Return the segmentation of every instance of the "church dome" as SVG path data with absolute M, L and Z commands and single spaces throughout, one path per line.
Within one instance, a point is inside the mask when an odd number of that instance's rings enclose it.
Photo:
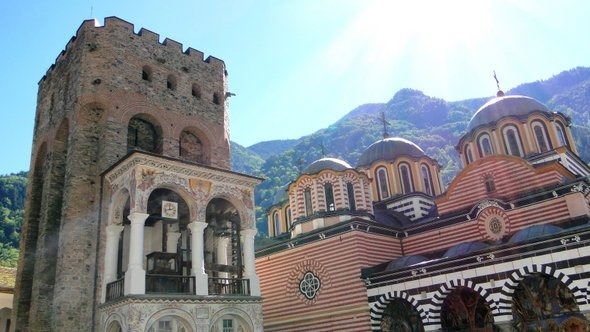
M 393 160 L 400 156 L 421 157 L 425 155 L 423 150 L 413 142 L 399 137 L 390 137 L 378 141 L 372 144 L 363 152 L 358 161 L 358 166 L 367 166 L 378 160 Z
M 386 270 L 387 271 L 391 271 L 400 269 L 406 267 L 421 263 L 429 260 L 429 259 L 423 256 L 419 255 L 405 255 L 407 256 L 402 256 L 392 261 L 387 265 Z
M 512 244 L 521 242 L 525 242 L 537 238 L 555 234 L 561 232 L 563 228 L 553 225 L 548 224 L 544 225 L 533 225 L 523 229 L 517 232 L 512 236 L 508 242 Z
M 467 127 L 468 132 L 479 126 L 486 125 L 497 121 L 506 116 L 516 116 L 527 115 L 533 111 L 537 111 L 550 113 L 549 109 L 538 101 L 529 97 L 518 95 L 514 95 L 510 96 L 500 96 L 492 99 L 482 106 L 472 117 Z
M 304 174 L 313 174 L 318 173 L 323 170 L 343 171 L 347 169 L 352 169 L 352 166 L 346 162 L 342 160 L 334 158 L 330 158 L 326 157 L 327 158 L 322 158 L 313 162 L 305 168 L 302 172 Z
M 465 242 L 456 245 L 448 249 L 443 256 L 443 258 L 452 258 L 466 255 L 476 251 L 478 251 L 489 247 L 487 244 L 479 242 Z

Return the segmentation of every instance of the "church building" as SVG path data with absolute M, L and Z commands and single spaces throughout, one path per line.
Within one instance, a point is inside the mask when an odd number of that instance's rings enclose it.
M 586 331 L 590 330 L 590 248 L 590 168 L 578 156 L 568 117 L 526 96 L 506 96 L 499 90 L 498 95 L 476 111 L 456 147 L 464 167 L 446 189 L 442 185 L 438 163 L 415 144 L 402 138 L 385 137 L 366 148 L 355 167 L 339 159 L 323 158 L 310 164 L 285 190 L 268 211 L 269 229 L 274 241 L 256 251 L 257 267 L 261 282 L 265 331 L 369 331 Z
M 92 20 L 84 21 L 39 84 L 30 172 L 13 309 L 13 329 L 17 331 L 169 331 L 182 332 L 205 331 L 262 331 L 262 302 L 254 255 L 255 218 L 254 213 L 254 188 L 262 179 L 230 171 L 230 151 L 227 72 L 224 62 L 214 57 L 203 58 L 203 53 L 167 38 L 160 42 L 159 35 L 143 28 L 136 33 L 132 24 L 115 17 L 107 17 L 102 27 Z

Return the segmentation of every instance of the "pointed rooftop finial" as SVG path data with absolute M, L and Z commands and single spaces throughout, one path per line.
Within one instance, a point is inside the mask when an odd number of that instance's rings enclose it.
M 386 120 L 384 112 L 382 110 L 381 114 L 381 118 L 380 121 L 382 122 L 383 128 L 383 137 L 384 139 L 390 137 L 389 133 L 387 131 L 387 127 L 390 123 Z
M 301 157 L 299 157 L 296 161 L 299 173 L 300 174 L 302 173 L 303 163 L 303 158 Z
M 496 96 L 498 97 L 502 97 L 504 96 L 504 92 L 500 89 L 499 81 L 496 74 L 495 69 L 493 72 L 494 75 L 493 76 L 496 82 L 498 91 L 497 92 Z

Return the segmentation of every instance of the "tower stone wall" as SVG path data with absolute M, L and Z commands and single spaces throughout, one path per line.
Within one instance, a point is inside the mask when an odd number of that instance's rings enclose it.
M 182 132 L 190 132 L 200 144 L 200 160 L 187 160 L 226 170 L 230 168 L 227 94 L 227 73 L 221 60 L 211 57 L 204 59 L 202 52 L 189 48 L 184 52 L 180 43 L 166 38 L 161 44 L 158 35 L 144 28 L 135 33 L 133 25 L 116 17 L 105 18 L 104 26 L 98 26 L 94 20 L 85 20 L 39 83 L 29 183 L 14 306 L 17 331 L 88 331 L 92 329 L 95 308 L 99 303 L 95 292 L 99 241 L 101 174 L 128 154 L 131 119 L 150 122 L 157 137 L 153 153 L 176 159 L 186 159 L 181 154 L 180 139 Z M 137 130 L 135 139 L 141 140 L 142 130 Z

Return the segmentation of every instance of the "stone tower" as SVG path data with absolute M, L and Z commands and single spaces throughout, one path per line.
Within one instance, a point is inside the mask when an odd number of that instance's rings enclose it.
M 85 20 L 39 83 L 29 183 L 14 306 L 16 331 L 153 331 L 169 327 L 176 331 L 209 331 L 231 326 L 234 330 L 257 331 L 262 327 L 261 302 L 258 281 L 254 266 L 253 240 L 255 232 L 253 188 L 261 179 L 230 171 L 227 90 L 227 72 L 222 61 L 190 48 L 183 52 L 181 43 L 168 39 L 159 43 L 159 35 L 142 28 L 135 34 L 133 25 L 115 17 L 108 17 L 100 27 L 94 20 Z

